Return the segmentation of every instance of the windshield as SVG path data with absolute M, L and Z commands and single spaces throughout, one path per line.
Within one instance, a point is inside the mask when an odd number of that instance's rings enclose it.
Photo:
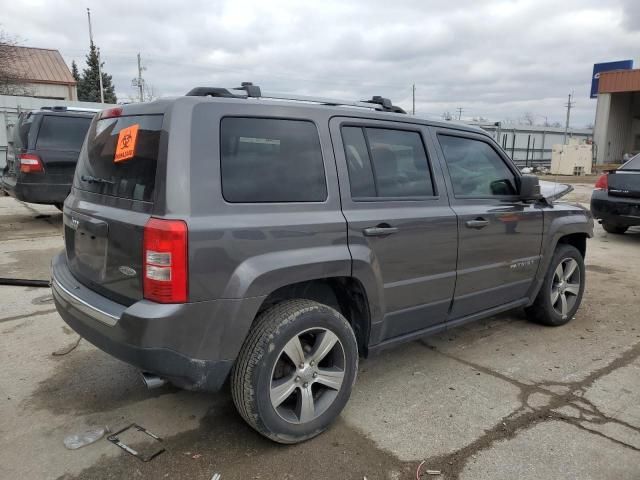
M 623 165 L 619 168 L 622 170 L 640 170 L 640 154 L 637 154 L 628 161 Z

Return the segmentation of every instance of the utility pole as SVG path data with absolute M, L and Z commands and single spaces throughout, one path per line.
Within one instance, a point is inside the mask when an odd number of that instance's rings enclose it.
M 96 49 L 96 51 L 98 62 L 99 84 L 100 91 L 100 95 L 101 103 L 104 103 L 104 93 L 100 58 L 99 49 Z M 93 42 L 92 29 L 90 11 L 89 7 L 87 9 L 88 21 L 90 41 L 90 45 L 93 46 L 94 44 Z
M 413 84 L 412 89 L 412 114 L 415 115 L 415 97 L 416 89 L 415 84 Z
M 142 66 L 140 53 L 138 53 L 137 56 L 138 74 L 137 81 L 137 85 L 139 92 L 139 100 L 141 103 L 144 102 L 144 81 L 142 77 L 142 72 L 144 69 Z
M 458 118 L 459 122 L 461 120 L 461 116 L 463 111 L 463 108 L 462 107 L 458 107 L 457 109 L 458 113 Z
M 572 94 L 571 92 L 568 96 L 568 101 L 566 105 L 567 109 L 566 121 L 564 134 L 563 141 L 563 145 L 566 145 L 567 141 L 567 136 L 569 127 L 570 119 L 570 112 L 574 102 L 572 102 Z

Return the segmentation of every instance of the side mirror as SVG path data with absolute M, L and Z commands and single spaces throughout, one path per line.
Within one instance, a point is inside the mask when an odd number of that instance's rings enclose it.
M 522 200 L 527 201 L 537 200 L 541 198 L 541 193 L 540 189 L 539 180 L 537 176 L 533 175 L 522 175 L 519 179 L 519 195 Z

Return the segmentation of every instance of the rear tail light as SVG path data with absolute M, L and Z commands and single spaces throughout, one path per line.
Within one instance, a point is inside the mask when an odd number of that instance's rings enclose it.
M 594 189 L 597 190 L 607 190 L 608 188 L 608 173 L 604 173 L 606 174 L 601 175 L 596 182 Z
M 188 231 L 186 223 L 180 220 L 167 220 L 151 218 L 144 227 L 143 255 L 143 292 L 144 298 L 160 303 L 183 303 L 187 301 L 188 291 L 188 253 L 187 249 Z
M 23 173 L 40 173 L 44 172 L 44 168 L 41 160 L 38 155 L 30 154 L 20 154 L 18 156 L 20 163 L 20 171 Z

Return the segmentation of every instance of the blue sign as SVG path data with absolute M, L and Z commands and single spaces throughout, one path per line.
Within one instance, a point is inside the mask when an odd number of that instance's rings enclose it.
M 622 61 L 618 61 L 594 64 L 592 77 L 591 90 L 590 98 L 596 98 L 598 94 L 599 78 L 600 74 L 604 72 L 616 70 L 629 70 L 633 68 L 633 60 L 624 60 Z

